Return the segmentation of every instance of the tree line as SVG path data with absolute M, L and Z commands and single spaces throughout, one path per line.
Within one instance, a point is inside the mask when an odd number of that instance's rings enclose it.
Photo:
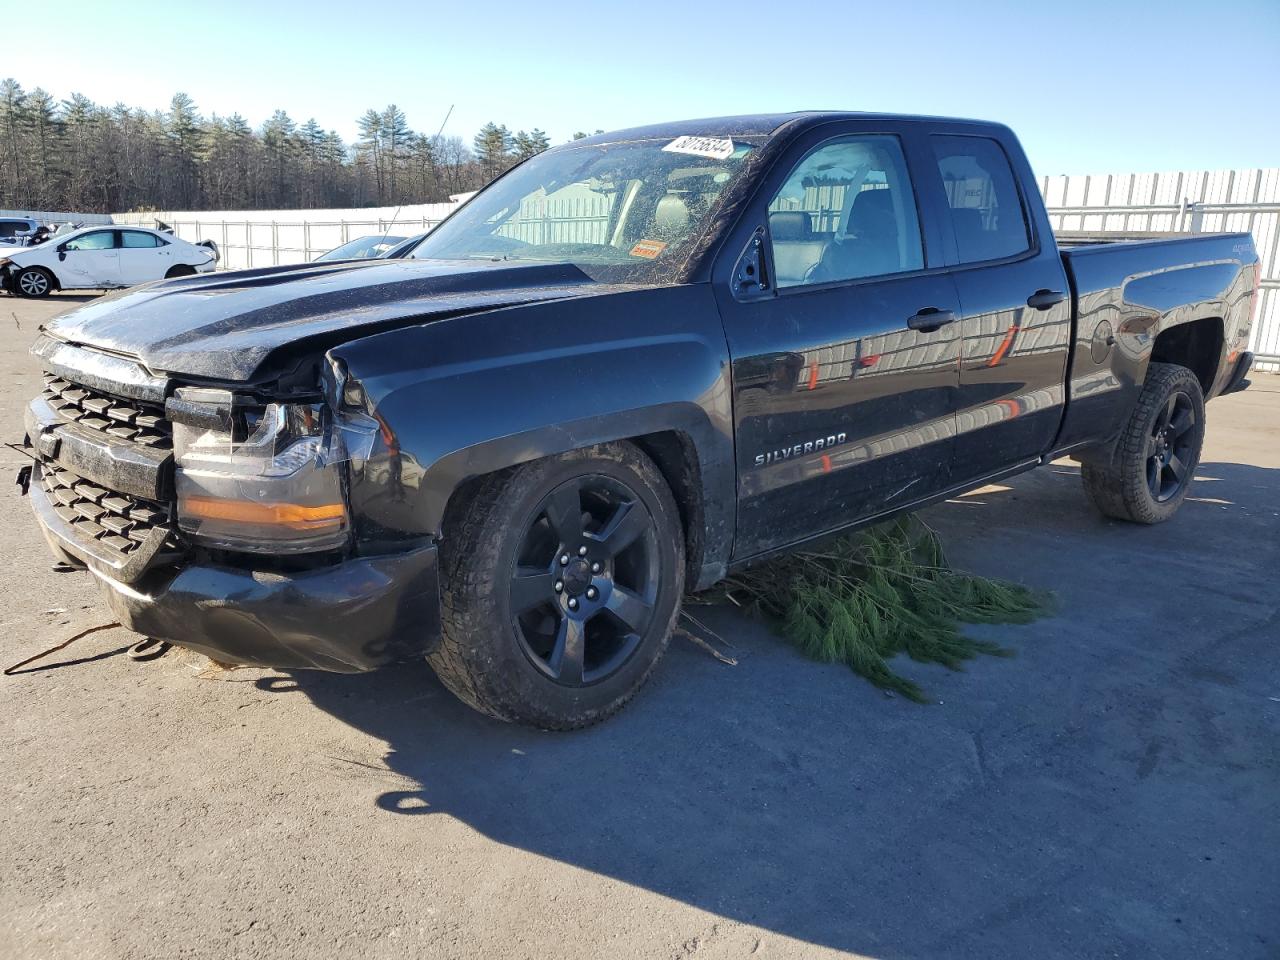
M 300 124 L 279 109 L 257 130 L 240 115 L 204 117 L 187 94 L 176 93 L 166 111 L 145 111 L 120 103 L 105 107 L 78 93 L 60 102 L 40 87 L 26 92 L 15 79 L 0 80 L 0 208 L 104 213 L 149 210 L 336 208 L 446 201 L 450 195 L 477 189 L 514 164 L 548 148 L 549 138 L 541 129 L 511 131 L 505 126 L 488 122 L 468 145 L 461 137 L 415 132 L 400 107 L 368 110 L 358 121 L 359 139 L 350 145 L 312 119 Z

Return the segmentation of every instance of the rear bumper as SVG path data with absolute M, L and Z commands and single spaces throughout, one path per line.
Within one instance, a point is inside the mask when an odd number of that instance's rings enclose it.
M 1237 360 L 1236 365 L 1223 388 L 1220 395 L 1225 395 L 1246 389 L 1251 384 L 1246 378 L 1254 362 L 1254 354 L 1250 352 L 1243 352 Z
M 170 641 L 224 662 L 276 668 L 309 668 L 348 673 L 367 671 L 393 661 L 426 654 L 438 640 L 440 627 L 436 547 L 429 546 L 399 554 L 354 559 L 326 568 L 289 574 L 207 565 L 189 565 L 170 577 L 161 576 L 132 586 L 96 572 L 106 600 L 122 624 L 137 633 Z

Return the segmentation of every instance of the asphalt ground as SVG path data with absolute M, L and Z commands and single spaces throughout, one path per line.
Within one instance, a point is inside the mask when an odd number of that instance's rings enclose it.
M 35 672 L 0 679 L 0 956 L 7 958 L 263 957 L 700 958 L 863 956 L 882 958 L 1280 957 L 1280 378 L 1262 375 L 1250 391 L 1210 404 L 1208 445 L 1192 496 L 1174 522 L 1147 529 L 1102 520 L 1086 503 L 1075 466 L 1065 461 L 927 510 L 957 565 L 1055 591 L 1059 613 L 1030 626 L 973 628 L 1018 650 L 1015 659 L 983 658 L 957 674 L 936 666 L 903 665 L 939 702 L 925 707 L 884 695 L 844 669 L 809 662 L 764 627 L 726 608 L 699 614 L 733 645 L 733 668 L 676 639 L 654 682 L 616 719 L 580 734 L 551 735 L 491 722 L 460 705 L 420 663 L 360 676 L 210 669 L 207 660 L 179 650 L 145 665 L 122 655 L 134 638 L 117 628 L 82 639 Z M 87 574 L 55 574 L 27 504 L 14 488 L 0 499 L 5 584 L 0 595 L 0 660 L 11 663 L 109 618 Z M 6 440 L 20 440 L 22 406 L 38 389 L 38 368 L 26 351 L 40 321 L 80 300 L 63 294 L 43 303 L 0 298 L 0 407 Z M 0 464 L 15 472 L 22 457 L 7 451 Z

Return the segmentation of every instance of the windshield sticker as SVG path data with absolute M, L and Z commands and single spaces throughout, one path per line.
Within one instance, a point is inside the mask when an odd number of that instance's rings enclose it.
M 663 147 L 663 151 L 690 155 L 719 160 L 729 159 L 734 154 L 734 145 L 731 138 L 717 138 L 693 136 L 681 136 Z
M 656 259 L 667 247 L 669 244 L 663 241 L 647 239 L 641 239 L 630 249 L 630 255 L 647 259 Z

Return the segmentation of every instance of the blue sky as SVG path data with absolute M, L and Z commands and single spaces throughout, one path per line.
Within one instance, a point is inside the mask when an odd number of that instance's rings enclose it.
M 515 129 L 541 127 L 558 143 L 577 130 L 609 129 L 654 121 L 744 112 L 831 108 L 933 113 L 1001 120 L 1017 130 L 1039 174 L 1280 165 L 1280 125 L 1273 112 L 1280 83 L 1280 0 L 1223 0 L 1213 3 L 1066 0 L 1062 2 L 786 2 L 669 0 L 591 5 L 538 0 L 438 4 L 426 2 L 181 2 L 61 0 L 46 9 L 41 43 L 5 45 L 0 72 L 62 98 L 77 90 L 100 102 L 162 108 L 178 88 L 191 95 L 203 112 L 240 113 L 256 126 L 278 106 L 300 122 L 311 117 L 351 141 L 359 114 L 395 101 L 416 129 L 433 133 L 455 103 L 446 131 L 468 138 L 489 119 Z

